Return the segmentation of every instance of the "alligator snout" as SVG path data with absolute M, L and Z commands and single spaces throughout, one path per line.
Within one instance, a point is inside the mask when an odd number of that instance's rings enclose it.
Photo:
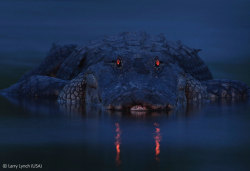
M 173 109 L 174 104 L 168 101 L 167 98 L 158 92 L 153 93 L 152 91 L 148 90 L 139 90 L 137 91 L 133 91 L 125 93 L 122 93 L 113 98 L 113 100 L 112 100 L 112 96 L 108 99 L 111 100 L 108 104 L 107 105 L 106 109 L 111 110 L 117 110 L 136 111 L 145 111 L 164 110 L 169 110 Z

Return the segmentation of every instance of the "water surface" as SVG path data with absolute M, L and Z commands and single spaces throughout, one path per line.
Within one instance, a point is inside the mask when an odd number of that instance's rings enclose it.
M 31 163 L 41 163 L 44 168 L 62 170 L 81 169 L 112 170 L 116 169 L 129 170 L 239 170 L 246 170 L 250 169 L 250 114 L 250 108 L 249 104 L 243 102 L 222 104 L 218 103 L 212 104 L 206 104 L 199 108 L 194 108 L 182 113 L 153 113 L 152 115 L 140 116 L 122 115 L 118 113 L 102 112 L 92 110 L 89 112 L 71 112 L 63 110 L 50 103 L 39 103 L 39 104 L 24 102 L 16 105 L 2 98 L 0 100 L 0 123 L 1 127 L 0 132 L 1 136 L 0 141 L 0 162 L 13 164 L 20 163 L 24 164 Z

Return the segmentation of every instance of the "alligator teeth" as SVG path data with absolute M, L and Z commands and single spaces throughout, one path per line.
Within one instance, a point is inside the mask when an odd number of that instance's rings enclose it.
M 143 106 L 139 105 L 134 105 L 136 106 L 133 106 L 129 109 L 132 111 L 140 111 L 147 110 L 147 108 Z

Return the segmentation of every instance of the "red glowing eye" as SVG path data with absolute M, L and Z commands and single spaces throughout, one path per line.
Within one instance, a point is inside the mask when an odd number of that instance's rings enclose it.
M 156 58 L 155 65 L 156 66 L 158 67 L 160 65 L 160 61 L 157 59 Z
M 121 66 L 121 60 L 119 59 L 116 60 L 116 65 L 119 66 Z
M 118 58 L 116 62 L 118 66 L 119 64 L 120 66 L 120 60 Z

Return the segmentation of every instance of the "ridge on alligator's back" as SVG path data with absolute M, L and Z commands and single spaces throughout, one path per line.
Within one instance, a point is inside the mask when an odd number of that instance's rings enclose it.
M 8 88 L 1 91 L 4 96 L 12 96 L 25 97 L 31 99 L 53 99 L 57 100 L 59 104 L 76 105 L 93 104 L 98 104 L 107 109 L 118 110 L 168 110 L 186 105 L 191 102 L 226 99 L 241 100 L 247 99 L 249 95 L 249 87 L 245 84 L 239 81 L 226 80 L 222 79 L 213 79 L 212 75 L 208 68 L 198 54 L 200 50 L 187 47 L 179 41 L 175 42 L 168 41 L 163 34 L 152 36 L 144 32 L 126 32 L 94 41 L 82 47 L 74 45 L 67 45 L 63 46 L 53 45 L 44 61 L 36 68 L 26 74 L 15 84 Z

